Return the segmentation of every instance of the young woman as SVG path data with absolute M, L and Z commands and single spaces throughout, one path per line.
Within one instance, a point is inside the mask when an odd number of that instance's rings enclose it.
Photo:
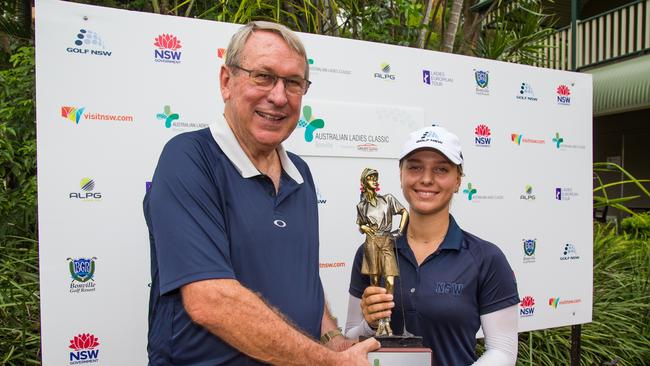
M 397 239 L 396 246 L 400 275 L 396 281 L 394 294 L 387 294 L 384 288 L 371 286 L 369 277 L 361 273 L 363 249 L 357 251 L 352 271 L 346 337 L 371 336 L 375 333 L 373 329 L 380 319 L 390 317 L 394 334 L 415 334 L 423 337 L 424 344 L 433 350 L 434 365 L 515 365 L 517 350 L 518 295 L 514 274 L 501 250 L 496 246 L 461 229 L 449 212 L 451 200 L 460 187 L 463 167 L 463 159 L 458 137 L 440 126 L 430 126 L 414 132 L 403 148 L 400 158 L 400 180 L 404 197 L 410 206 L 406 234 Z M 478 361 L 475 353 L 476 333 L 481 325 L 485 335 L 486 351 Z

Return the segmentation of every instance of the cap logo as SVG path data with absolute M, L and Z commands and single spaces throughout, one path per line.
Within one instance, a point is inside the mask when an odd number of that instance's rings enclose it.
M 441 141 L 436 133 L 432 131 L 426 131 L 422 136 L 421 138 L 416 141 L 416 143 L 431 142 L 433 142 L 439 144 L 443 144 L 443 142 Z

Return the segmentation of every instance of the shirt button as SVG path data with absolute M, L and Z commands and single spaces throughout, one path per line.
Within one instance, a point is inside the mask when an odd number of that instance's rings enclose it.
M 415 291 L 415 288 L 411 288 L 410 291 L 412 293 L 416 292 Z

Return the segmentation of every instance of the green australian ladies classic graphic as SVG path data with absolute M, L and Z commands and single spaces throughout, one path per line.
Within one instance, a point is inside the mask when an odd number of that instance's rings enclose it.
M 312 107 L 306 104 L 303 108 L 303 112 L 302 116 L 298 122 L 298 127 L 305 128 L 304 138 L 306 142 L 311 142 L 314 138 L 314 132 L 318 129 L 322 129 L 325 125 L 324 119 L 316 118 L 312 115 Z
M 476 189 L 472 187 L 472 183 L 470 182 L 467 187 L 467 188 L 463 190 L 463 193 L 468 195 L 468 200 L 472 201 L 473 195 L 477 193 L 477 191 Z
M 171 108 L 169 105 L 165 105 L 163 113 L 158 113 L 156 116 L 157 119 L 164 120 L 165 122 L 165 127 L 167 128 L 171 128 L 172 126 L 173 121 L 179 119 L 179 115 L 177 113 L 173 113 L 171 112 Z

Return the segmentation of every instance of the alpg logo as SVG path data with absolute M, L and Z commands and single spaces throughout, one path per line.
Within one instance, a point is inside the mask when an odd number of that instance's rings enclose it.
M 489 95 L 489 86 L 488 88 L 489 80 L 489 71 L 479 70 L 474 70 L 475 81 L 477 86 L 476 89 L 476 94 L 483 95 Z
M 568 86 L 563 84 L 562 84 L 558 86 L 556 90 L 557 94 L 557 103 L 561 105 L 570 105 L 571 102 L 570 97 L 571 92 Z
M 478 192 L 476 188 L 472 187 L 472 183 L 470 182 L 469 182 L 466 189 L 463 190 L 463 193 L 468 195 L 467 196 L 468 200 L 471 201 L 474 195 Z
M 171 112 L 171 108 L 169 105 L 165 105 L 163 109 L 163 113 L 158 113 L 156 116 L 157 119 L 166 121 L 165 122 L 165 127 L 167 128 L 171 128 L 174 121 L 178 119 L 179 119 L 179 114 Z
M 523 263 L 530 263 L 535 262 L 535 257 L 536 245 L 537 239 L 522 239 L 523 245 L 524 254 Z
M 70 275 L 72 279 L 70 286 L 70 293 L 77 293 L 94 292 L 96 284 L 95 285 L 94 277 L 96 266 L 95 261 L 97 260 L 96 256 L 91 258 L 68 258 Z
M 560 138 L 559 132 L 556 132 L 555 137 L 551 140 L 556 144 L 556 148 L 559 149 L 561 144 L 565 141 L 564 140 L 561 136 Z
M 76 47 L 69 47 L 65 50 L 70 53 L 85 54 L 100 56 L 111 56 L 112 52 L 107 50 L 105 45 L 98 33 L 88 30 L 84 29 L 80 29 L 76 36 L 74 43 Z
M 533 187 L 530 185 L 526 185 L 525 188 L 524 193 L 520 195 L 520 199 L 523 200 L 529 201 L 533 201 L 537 198 L 536 197 L 533 193 Z
M 154 60 L 158 62 L 180 64 L 181 60 L 182 53 L 178 50 L 182 47 L 181 42 L 175 35 L 169 34 L 162 34 L 155 38 L 154 42 L 154 46 L 158 48 L 154 52 Z
M 376 78 L 384 80 L 395 81 L 396 79 L 396 75 L 389 73 L 391 72 L 391 68 L 390 64 L 383 62 L 380 66 L 381 72 L 378 72 L 374 73 L 374 78 Z
M 69 199 L 77 199 L 88 202 L 89 201 L 98 201 L 102 199 L 102 193 L 98 192 L 94 192 L 95 188 L 95 181 L 91 178 L 85 177 L 80 180 L 79 186 L 82 192 L 73 192 L 69 193 Z
M 298 122 L 298 127 L 305 128 L 304 138 L 306 142 L 311 142 L 314 138 L 314 132 L 318 129 L 324 128 L 325 124 L 324 120 L 319 118 L 315 118 L 312 114 L 312 107 L 306 104 L 303 108 L 303 114 Z
M 529 317 L 534 315 L 535 306 L 535 301 L 534 297 L 530 296 L 525 296 L 520 303 L 520 317 Z
M 99 360 L 99 351 L 98 347 L 100 344 L 98 338 L 90 333 L 82 333 L 75 336 L 70 340 L 70 344 L 68 347 L 73 350 L 69 354 L 69 364 L 74 365 L 88 363 L 97 363 Z
M 475 145 L 483 147 L 490 147 L 491 143 L 491 130 L 486 124 L 480 124 L 475 127 Z

